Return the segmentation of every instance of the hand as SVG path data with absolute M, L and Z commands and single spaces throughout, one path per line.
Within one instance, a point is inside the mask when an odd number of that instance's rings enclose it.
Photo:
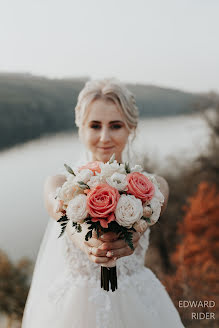
M 102 249 L 103 244 L 105 244 L 105 241 L 98 238 L 95 232 L 93 230 L 93 236 L 88 241 L 84 241 L 84 251 L 87 255 L 90 261 L 101 265 L 102 264 L 109 267 L 115 265 L 115 259 L 111 257 L 106 256 L 108 249 Z M 112 242 L 118 239 L 120 237 L 114 233 L 110 232 L 105 234 L 104 233 L 104 237 L 106 234 L 107 236 L 108 241 Z
M 111 258 L 120 258 L 126 256 L 132 255 L 134 252 L 127 244 L 124 240 L 119 240 L 117 235 L 117 239 L 112 240 L 112 235 L 111 231 L 110 233 L 105 233 L 101 238 L 104 242 L 103 244 L 99 246 L 99 250 L 106 251 L 106 257 Z M 139 240 L 141 236 L 141 233 L 137 232 L 133 232 L 133 243 L 134 249 L 137 247 Z

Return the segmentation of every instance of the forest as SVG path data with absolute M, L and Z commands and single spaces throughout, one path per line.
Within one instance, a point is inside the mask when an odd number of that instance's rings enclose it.
M 6 74 L 0 73 L 0 150 L 46 135 L 76 129 L 74 122 L 74 110 L 79 92 L 83 87 L 88 78 L 62 79 L 50 79 L 43 77 L 39 77 L 28 74 Z M 136 85 L 126 84 L 135 95 L 141 117 L 157 117 L 177 115 L 190 114 L 197 110 L 200 106 L 207 107 L 209 100 L 208 94 L 190 93 L 172 89 L 164 88 L 148 85 L 134 84 Z

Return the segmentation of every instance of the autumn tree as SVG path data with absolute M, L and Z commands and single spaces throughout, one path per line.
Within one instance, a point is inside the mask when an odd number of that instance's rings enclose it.
M 216 186 L 207 182 L 201 182 L 195 195 L 189 198 L 188 205 L 184 207 L 185 215 L 183 221 L 178 224 L 178 229 L 177 234 L 181 235 L 182 238 L 171 258 L 176 270 L 175 274 L 166 276 L 165 283 L 170 293 L 174 298 L 177 305 L 179 300 L 212 300 L 216 301 L 217 296 L 219 292 L 217 265 L 219 258 L 218 250 L 219 244 L 219 193 Z M 181 310 L 185 312 L 186 309 Z
M 12 263 L 6 255 L 0 249 L 0 314 L 4 314 L 8 317 L 9 321 L 8 327 L 11 327 L 12 320 L 21 320 L 29 288 L 31 271 L 32 271 L 32 267 L 30 261 L 26 259 L 22 259 L 16 264 Z

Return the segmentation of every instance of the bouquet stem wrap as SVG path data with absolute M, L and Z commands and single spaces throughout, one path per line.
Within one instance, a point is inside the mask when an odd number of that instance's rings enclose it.
M 112 267 L 105 267 L 101 266 L 101 288 L 102 288 L 107 291 L 109 291 L 111 286 L 112 293 L 113 292 L 118 288 L 117 281 L 117 277 L 116 266 Z
M 116 261 L 114 261 L 110 267 L 109 267 L 102 265 L 101 266 L 101 288 L 102 288 L 107 291 L 112 290 L 113 293 L 118 287 L 117 278 Z

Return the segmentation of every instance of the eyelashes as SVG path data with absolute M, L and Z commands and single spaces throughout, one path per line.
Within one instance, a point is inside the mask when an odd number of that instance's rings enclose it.
M 123 126 L 119 124 L 115 124 L 111 126 L 111 128 L 116 130 L 122 128 Z
M 101 126 L 97 124 L 93 124 L 89 127 L 96 130 L 97 130 L 101 128 Z
M 122 128 L 123 126 L 119 124 L 112 124 L 111 126 L 110 124 L 110 129 L 114 130 L 118 130 Z M 93 124 L 89 127 L 95 130 L 99 130 L 101 129 L 101 125 L 99 124 Z

